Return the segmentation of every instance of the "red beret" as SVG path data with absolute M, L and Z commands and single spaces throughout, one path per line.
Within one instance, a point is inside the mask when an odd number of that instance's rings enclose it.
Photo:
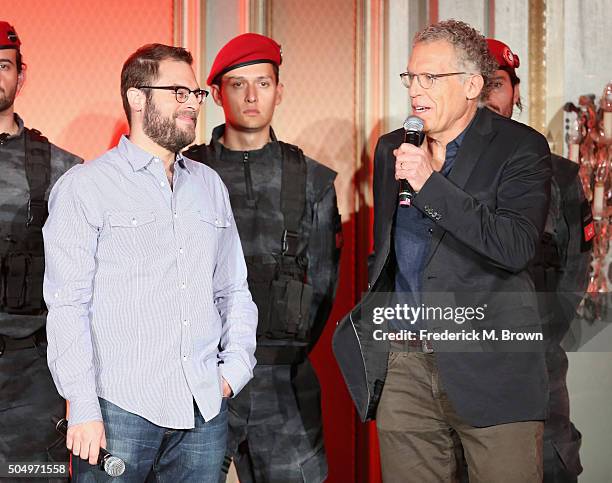
M 216 78 L 231 70 L 248 65 L 259 63 L 271 63 L 279 66 L 282 62 L 282 57 L 281 46 L 271 38 L 255 33 L 247 33 L 238 36 L 229 41 L 218 53 L 214 61 L 210 72 L 207 79 L 207 84 L 212 85 Z
M 493 58 L 494 58 L 501 69 L 509 70 L 512 76 L 516 77 L 515 69 L 519 67 L 520 63 L 519 57 L 514 53 L 511 50 L 505 43 L 494 39 L 486 39 L 487 41 L 489 51 Z
M 7 22 L 3 21 L 0 21 L 0 49 L 4 49 L 13 48 L 17 50 L 20 50 L 21 43 L 14 28 Z

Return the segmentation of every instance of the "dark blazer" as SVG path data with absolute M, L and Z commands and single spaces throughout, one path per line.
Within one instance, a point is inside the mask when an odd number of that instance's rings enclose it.
M 474 306 L 488 304 L 491 311 L 478 328 L 533 328 L 540 325 L 533 283 L 526 269 L 535 252 L 545 223 L 549 200 L 551 171 L 549 147 L 544 137 L 529 127 L 480 107 L 464 138 L 449 178 L 435 172 L 414 198 L 412 209 L 418 209 L 435 221 L 430 249 L 423 276 L 423 298 L 425 303 L 436 302 L 435 293 L 452 294 Z M 386 375 L 388 353 L 380 350 L 373 341 L 373 320 L 366 316 L 368 303 L 380 304 L 379 294 L 393 291 L 395 269 L 393 235 L 394 215 L 398 205 L 398 182 L 394 179 L 395 159 L 392 152 L 403 140 L 403 129 L 381 136 L 376 149 L 374 168 L 374 254 L 370 268 L 369 290 L 360 303 L 338 324 L 333 341 L 333 350 L 362 420 L 374 418 Z M 434 342 L 435 355 L 442 383 L 457 413 L 469 424 L 480 427 L 517 421 L 545 419 L 548 390 L 544 354 L 536 350 L 529 352 L 486 351 L 472 352 L 445 351 L 442 344 Z M 439 331 L 442 326 L 428 325 L 430 331 Z

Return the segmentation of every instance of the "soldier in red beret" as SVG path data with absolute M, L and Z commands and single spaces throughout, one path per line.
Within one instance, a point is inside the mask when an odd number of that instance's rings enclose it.
M 247 262 L 249 287 L 259 310 L 254 378 L 236 398 L 230 400 L 227 464 L 233 459 L 241 482 L 323 482 L 327 475 L 321 416 L 319 382 L 307 356 L 317 341 L 332 308 L 338 271 L 340 223 L 334 186 L 335 172 L 304 155 L 298 147 L 278 141 L 271 127 L 274 111 L 283 98 L 283 85 L 279 83 L 279 67 L 282 61 L 280 45 L 271 38 L 248 32 L 231 40 L 217 54 L 207 80 L 215 103 L 224 109 L 225 124 L 214 128 L 210 145 L 194 146 L 185 156 L 207 163 L 217 171 L 227 186 Z
M 506 44 L 494 39 L 487 39 L 489 51 L 499 66 L 492 81 L 494 86 L 488 97 L 487 106 L 491 109 L 506 117 L 511 118 L 513 113 L 513 109 L 515 104 L 520 111 L 522 109 L 519 84 L 520 80 L 517 76 L 515 70 L 520 64 L 520 59 Z
M 550 388 L 547 420 L 544 427 L 543 450 L 545 483 L 568 483 L 577 481 L 577 477 L 582 471 L 579 454 L 581 435 L 569 419 L 569 400 L 566 383 L 568 360 L 561 343 L 576 315 L 576 310 L 587 287 L 590 262 L 591 241 L 585 237 L 585 230 L 592 221 L 590 206 L 583 193 L 582 185 L 578 176 L 579 165 L 552 153 L 552 180 L 550 206 L 544 233 L 535 257 L 530 266 L 536 289 L 541 294 L 539 298 L 539 309 L 547 342 L 546 361 Z M 520 80 L 514 70 L 520 66 L 519 57 L 503 42 L 493 39 L 487 39 L 489 51 L 499 67 L 493 78 L 493 88 L 487 100 L 487 107 L 506 117 L 512 117 L 514 105 L 521 109 L 519 87 Z M 554 292 L 543 297 L 544 292 Z
M 65 402 L 56 391 L 46 361 L 47 344 L 46 333 L 46 308 L 42 295 L 43 276 L 45 267 L 42 228 L 47 216 L 47 201 L 51 187 L 60 176 L 73 165 L 80 163 L 81 159 L 55 146 L 37 130 L 26 128 L 22 119 L 15 111 L 14 102 L 24 84 L 26 71 L 21 50 L 21 42 L 14 27 L 6 21 L 0 21 L 0 200 L 0 462 L 68 462 L 69 456 L 61 437 L 55 430 L 53 421 L 65 416 Z

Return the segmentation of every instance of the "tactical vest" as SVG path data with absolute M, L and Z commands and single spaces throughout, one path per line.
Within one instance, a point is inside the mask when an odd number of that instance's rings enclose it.
M 23 222 L 26 227 L 25 236 L 19 238 L 0 260 L 0 312 L 23 315 L 43 315 L 46 310 L 42 290 L 45 264 L 42 228 L 48 215 L 48 209 L 45 194 L 49 186 L 51 173 L 50 158 L 50 142 L 37 130 L 24 128 L 25 172 L 29 187 L 29 198 L 27 215 Z
M 307 283 L 307 257 L 302 253 L 298 253 L 298 247 L 307 245 L 308 234 L 300 234 L 300 227 L 306 207 L 306 192 L 307 166 L 303 151 L 296 146 L 278 141 L 282 154 L 281 202 L 280 204 L 284 226 L 281 233 L 281 252 L 274 254 L 261 254 L 253 256 L 245 256 L 248 273 L 248 285 L 254 301 L 258 308 L 259 316 L 257 331 L 257 347 L 256 357 L 259 363 L 265 364 L 298 362 L 306 357 L 305 348 L 310 341 L 311 322 L 310 309 L 313 292 L 313 287 Z M 215 169 L 216 155 L 212 146 L 201 145 L 192 149 L 185 153 L 187 157 L 201 162 Z M 242 233 L 244 238 L 261 236 L 260 233 Z M 270 353 L 270 347 L 274 347 L 274 354 Z M 292 350 L 298 348 L 305 350 Z
M 530 263 L 529 270 L 534 281 L 537 292 L 557 292 L 560 278 L 568 263 L 576 263 L 584 253 L 592 251 L 592 237 L 588 237 L 586 229 L 593 224 L 593 220 L 589 200 L 583 199 L 579 206 L 564 206 L 565 192 L 570 190 L 577 173 L 572 176 L 572 172 L 567 172 L 558 173 L 554 172 L 551 181 L 551 189 L 550 206 L 544 230 L 534 257 Z M 581 243 L 574 242 L 570 244 L 570 238 L 577 238 Z M 576 279 L 576 291 L 580 287 L 581 281 Z M 580 272 L 579 276 L 587 275 Z

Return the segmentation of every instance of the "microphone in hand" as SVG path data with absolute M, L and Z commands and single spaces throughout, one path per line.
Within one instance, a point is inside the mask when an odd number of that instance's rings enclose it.
M 121 476 L 125 470 L 125 462 L 120 458 L 114 456 L 105 449 L 100 447 L 97 465 L 102 470 L 108 475 L 112 477 Z M 68 423 L 66 419 L 62 418 L 56 423 L 56 430 L 62 435 L 66 436 L 68 428 Z
M 424 127 L 424 123 L 422 119 L 416 116 L 410 116 L 403 122 L 403 127 L 405 131 L 404 142 L 417 146 L 420 146 L 422 141 L 422 132 Z M 400 182 L 399 201 L 399 206 L 411 206 L 413 197 L 415 193 L 407 180 L 401 178 Z

